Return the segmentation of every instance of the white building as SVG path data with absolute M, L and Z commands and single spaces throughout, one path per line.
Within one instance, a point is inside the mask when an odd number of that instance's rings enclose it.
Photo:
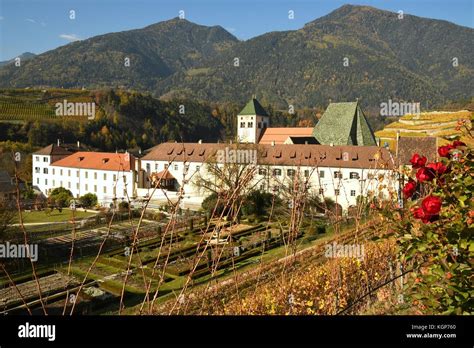
M 135 196 L 138 183 L 138 163 L 134 156 L 127 154 L 96 152 L 78 152 L 72 153 L 60 146 L 51 145 L 33 153 L 33 184 L 43 193 L 48 196 L 52 189 L 62 187 L 71 191 L 74 197 L 78 198 L 87 193 L 93 193 L 97 195 L 99 202 L 103 204 L 111 202 L 115 199 L 126 200 Z
M 218 151 L 255 151 L 257 157 L 255 173 L 251 185 L 268 192 L 278 192 L 283 186 L 290 187 L 296 174 L 308 181 L 310 192 L 319 195 L 323 198 L 331 198 L 345 210 L 351 206 L 356 205 L 358 196 L 373 195 L 386 198 L 392 189 L 395 193 L 397 184 L 393 172 L 393 161 L 388 149 L 372 146 L 340 146 L 296 144 L 278 144 L 274 145 L 260 144 L 233 144 L 163 143 L 156 147 L 148 154 L 142 158 L 142 163 L 149 177 L 165 177 L 169 180 L 174 177 L 174 183 L 165 187 L 169 191 L 185 190 L 184 199 L 202 200 L 210 194 L 197 185 L 196 179 L 200 177 L 210 179 L 207 169 L 207 165 L 216 165 Z M 153 186 L 150 180 L 147 189 L 139 189 L 139 195 L 150 195 L 153 191 Z M 160 198 L 161 190 L 155 190 L 156 198 Z M 218 166 L 225 166 L 223 162 Z M 243 163 L 241 165 L 254 165 Z

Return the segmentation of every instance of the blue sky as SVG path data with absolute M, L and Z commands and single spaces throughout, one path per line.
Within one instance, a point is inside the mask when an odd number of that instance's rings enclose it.
M 419 0 L 377 1 L 301 0 L 0 0 L 0 61 L 10 59 L 26 51 L 40 53 L 66 44 L 75 39 L 83 39 L 106 33 L 139 28 L 178 16 L 180 10 L 184 10 L 186 19 L 199 24 L 208 25 L 220 25 L 240 39 L 245 40 L 270 31 L 288 30 L 301 28 L 304 24 L 322 16 L 345 4 L 369 5 L 382 9 L 394 11 L 402 10 L 406 13 L 424 17 L 447 20 L 463 26 L 474 27 L 474 0 Z M 69 17 L 69 10 L 75 10 L 76 17 L 73 21 Z M 294 10 L 294 19 L 288 19 L 288 10 Z

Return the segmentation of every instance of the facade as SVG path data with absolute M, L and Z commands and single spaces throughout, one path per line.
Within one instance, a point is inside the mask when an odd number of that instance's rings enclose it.
M 201 201 L 209 194 L 196 183 L 199 178 L 213 179 L 209 176 L 208 165 L 214 165 L 223 166 L 227 164 L 216 161 L 218 151 L 256 151 L 257 157 L 255 176 L 250 185 L 265 191 L 277 192 L 291 186 L 295 175 L 308 181 L 310 192 L 325 198 L 330 198 L 340 205 L 345 210 L 351 206 L 356 205 L 358 196 L 366 196 L 372 194 L 381 197 L 387 197 L 390 190 L 396 190 L 396 181 L 393 175 L 394 161 L 388 150 L 374 146 L 354 146 L 302 145 L 282 144 L 271 145 L 261 144 L 255 145 L 221 144 L 177 143 L 162 143 L 141 159 L 142 163 L 151 171 L 146 173 L 150 177 L 160 177 L 155 174 L 165 170 L 176 179 L 175 191 L 184 190 L 184 197 L 200 197 Z M 153 192 L 153 185 L 149 181 L 147 195 Z M 241 165 L 253 165 L 245 162 Z
M 78 198 L 87 193 L 93 193 L 97 195 L 99 202 L 103 204 L 112 202 L 116 199 L 125 200 L 135 196 L 138 183 L 138 178 L 135 157 L 129 154 L 94 152 L 76 152 L 72 154 L 56 156 L 49 152 L 51 145 L 33 154 L 33 185 L 48 197 L 53 188 L 62 187 L 71 191 L 74 197 Z

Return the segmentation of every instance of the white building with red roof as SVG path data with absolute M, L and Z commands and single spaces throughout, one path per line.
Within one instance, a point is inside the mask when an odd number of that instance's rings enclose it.
M 33 185 L 47 196 L 55 188 L 62 187 L 71 191 L 74 197 L 78 198 L 87 193 L 92 193 L 96 194 L 99 202 L 103 204 L 119 200 L 127 200 L 135 196 L 138 179 L 137 161 L 132 154 L 125 153 L 87 152 L 81 151 L 73 153 L 57 145 L 49 145 L 33 154 Z

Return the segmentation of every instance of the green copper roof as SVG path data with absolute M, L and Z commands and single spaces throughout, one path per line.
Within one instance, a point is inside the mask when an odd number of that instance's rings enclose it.
M 357 102 L 343 102 L 341 103 L 331 103 L 327 108 L 325 112 L 313 130 L 314 137 L 323 145 L 357 145 L 361 146 L 376 145 L 374 134 L 371 128 Z
M 253 98 L 246 104 L 246 105 L 239 114 L 240 115 L 251 115 L 268 116 L 267 112 L 265 110 L 258 101 L 257 99 Z

